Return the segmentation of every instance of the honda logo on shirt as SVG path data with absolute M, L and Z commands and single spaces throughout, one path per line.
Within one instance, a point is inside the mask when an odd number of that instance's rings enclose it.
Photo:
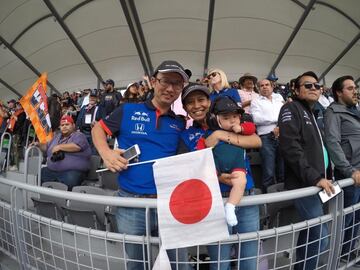
M 135 130 L 137 131 L 141 131 L 139 132 L 144 131 L 145 127 L 145 125 L 140 123 L 136 123 L 135 126 Z
M 145 124 L 143 123 L 135 123 L 134 129 L 135 130 L 131 131 L 131 134 L 136 134 L 147 135 L 147 132 L 145 130 Z

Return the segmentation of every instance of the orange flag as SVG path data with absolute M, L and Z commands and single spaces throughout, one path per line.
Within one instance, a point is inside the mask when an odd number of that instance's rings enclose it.
M 46 91 L 47 74 L 43 73 L 37 81 L 30 87 L 25 95 L 19 101 L 30 119 L 34 127 L 35 131 L 40 143 L 46 143 L 52 139 L 53 135 L 51 128 L 50 115 L 49 117 L 48 109 Z

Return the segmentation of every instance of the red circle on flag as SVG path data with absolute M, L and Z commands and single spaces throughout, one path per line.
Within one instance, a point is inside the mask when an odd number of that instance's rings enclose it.
M 211 192 L 208 186 L 202 180 L 196 179 L 190 179 L 182 182 L 176 186 L 171 195 L 169 204 L 170 210 L 175 219 L 180 222 L 184 224 L 193 224 L 198 222 L 205 218 L 208 214 L 211 208 L 212 204 L 212 197 Z

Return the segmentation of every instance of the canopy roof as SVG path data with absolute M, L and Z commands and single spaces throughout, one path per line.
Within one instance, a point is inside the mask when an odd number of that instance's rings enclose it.
M 272 0 L 183 0 L 179 1 L 169 0 L 60 0 L 9 0 L 0 2 L 0 99 L 8 99 L 24 94 L 41 72 L 48 72 L 49 88 L 59 92 L 80 90 L 86 88 L 97 88 L 100 82 L 109 78 L 114 79 L 116 87 L 125 87 L 129 82 L 141 80 L 144 73 L 151 74 L 153 70 L 161 61 L 169 59 L 177 60 L 193 73 L 192 80 L 202 77 L 208 68 L 215 67 L 223 69 L 230 80 L 238 80 L 242 74 L 249 72 L 260 78 L 265 77 L 273 71 L 279 78 L 279 82 L 286 82 L 307 70 L 314 70 L 329 86 L 338 76 L 351 75 L 358 81 L 360 76 L 360 0 Z

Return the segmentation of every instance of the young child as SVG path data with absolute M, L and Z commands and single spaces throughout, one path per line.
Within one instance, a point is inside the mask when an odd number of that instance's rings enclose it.
M 238 222 L 235 212 L 235 207 L 241 200 L 244 194 L 245 189 L 248 190 L 253 187 L 253 183 L 247 183 L 246 177 L 245 154 L 245 150 L 237 146 L 230 144 L 230 138 L 228 143 L 222 142 L 218 143 L 213 149 L 213 153 L 218 175 L 225 173 L 230 174 L 231 185 L 220 183 L 220 187 L 223 197 L 230 196 L 225 206 L 226 219 L 229 226 L 235 226 Z M 222 96 L 213 101 L 207 117 L 207 122 L 209 129 L 213 131 L 219 129 L 230 131 L 237 133 L 243 133 L 245 128 L 252 129 L 250 132 L 254 133 L 255 129 L 252 125 L 248 126 L 240 125 L 240 118 L 242 113 L 244 112 L 231 97 L 226 96 Z M 249 135 L 249 129 L 245 132 Z

